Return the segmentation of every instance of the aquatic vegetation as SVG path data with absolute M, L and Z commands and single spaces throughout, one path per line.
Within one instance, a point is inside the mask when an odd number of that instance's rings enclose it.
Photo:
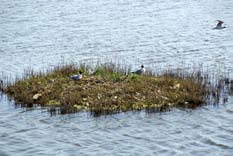
M 131 74 L 129 68 L 125 67 L 120 67 L 113 64 L 105 64 L 92 68 L 85 65 L 78 66 L 71 64 L 69 65 L 58 66 L 51 70 L 44 73 L 40 72 L 36 73 L 31 71 L 26 74 L 24 78 L 16 80 L 15 82 L 7 84 L 3 91 L 15 100 L 15 102 L 25 106 L 29 106 L 35 104 L 39 104 L 43 106 L 47 106 L 53 110 L 58 107 L 61 113 L 73 113 L 79 111 L 85 110 L 89 111 L 95 115 L 109 114 L 133 110 L 156 110 L 163 111 L 175 106 L 179 107 L 192 108 L 198 106 L 207 102 L 210 92 L 206 81 L 200 79 L 197 74 L 181 74 L 177 72 L 168 71 L 160 75 L 156 75 L 151 72 L 147 72 L 142 75 Z M 75 81 L 70 79 L 70 75 L 74 75 L 80 71 L 83 71 L 83 79 Z

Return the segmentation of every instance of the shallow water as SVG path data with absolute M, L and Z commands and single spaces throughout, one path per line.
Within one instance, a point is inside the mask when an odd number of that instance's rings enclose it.
M 80 62 L 111 61 L 132 65 L 132 69 L 142 64 L 154 70 L 160 70 L 175 67 L 192 67 L 202 65 L 211 72 L 221 74 L 228 73 L 231 77 L 233 73 L 233 26 L 232 12 L 233 6 L 233 1 L 229 0 L 218 1 L 214 0 L 203 1 L 199 0 L 188 1 L 174 0 L 162 0 L 158 1 L 146 0 L 89 1 L 41 0 L 34 1 L 26 0 L 2 0 L 0 7 L 0 75 L 4 79 L 6 75 L 14 77 L 23 73 L 24 69 L 29 67 L 39 71 L 63 62 Z M 44 109 L 37 108 L 30 110 L 23 108 L 16 108 L 14 104 L 8 100 L 5 95 L 0 95 L 0 155 L 105 155 L 199 155 L 224 155 L 229 156 L 233 154 L 233 129 L 232 125 L 233 115 L 233 100 L 231 96 L 226 104 L 205 106 L 194 110 L 183 110 L 175 109 L 170 112 L 160 113 L 130 112 L 104 117 L 93 118 L 87 113 L 79 113 L 71 115 L 62 115 L 52 116 Z M 222 30 L 212 30 L 217 19 L 224 20 L 227 28 Z
M 0 125 L 1 123 L 0 143 L 0 155 L 29 155 L 93 155 L 182 155 L 211 155 L 215 156 L 224 155 L 232 155 L 233 151 L 233 129 L 232 125 L 233 113 L 233 105 L 229 104 L 216 106 L 206 106 L 193 110 L 181 110 L 175 109 L 169 112 L 160 113 L 131 112 L 94 118 L 84 112 L 70 115 L 65 115 L 49 116 L 46 110 L 37 109 L 33 110 L 19 109 L 15 109 L 12 103 L 7 103 L 2 96 Z

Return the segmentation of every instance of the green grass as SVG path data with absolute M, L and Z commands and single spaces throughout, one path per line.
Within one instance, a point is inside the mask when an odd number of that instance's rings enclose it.
M 25 78 L 18 80 L 11 84 L 8 84 L 4 90 L 6 94 L 13 98 L 15 102 L 26 106 L 29 105 L 38 104 L 52 108 L 59 107 L 61 113 L 72 113 L 83 110 L 86 110 L 97 115 L 109 114 L 134 110 L 140 110 L 144 109 L 149 110 L 157 109 L 161 111 L 174 106 L 183 107 L 195 107 L 205 103 L 209 92 L 208 88 L 201 82 L 197 80 L 197 77 L 191 75 L 184 77 L 179 76 L 175 74 L 168 73 L 158 76 L 151 74 L 140 75 L 128 74 L 128 69 L 117 67 L 111 64 L 106 65 L 100 65 L 92 70 L 94 72 L 89 72 L 91 68 L 84 66 L 66 65 L 57 67 L 52 70 L 45 73 L 40 72 L 36 73 L 31 71 Z M 78 81 L 74 81 L 69 78 L 70 75 L 78 73 L 80 70 L 84 72 L 84 78 Z M 32 97 L 36 96 L 40 96 L 36 99 Z

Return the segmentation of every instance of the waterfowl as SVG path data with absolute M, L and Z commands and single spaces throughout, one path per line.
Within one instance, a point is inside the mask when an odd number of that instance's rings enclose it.
M 71 79 L 74 80 L 78 80 L 82 79 L 82 73 L 84 72 L 80 71 L 79 70 L 79 74 L 70 76 Z
M 145 71 L 144 65 L 141 65 L 141 69 L 140 69 L 136 71 L 131 73 L 133 73 L 139 75 L 141 75 L 146 72 Z
M 217 23 L 216 27 L 212 28 L 215 29 L 223 29 L 227 27 L 223 26 L 223 24 L 224 22 L 220 20 L 217 20 L 218 23 Z

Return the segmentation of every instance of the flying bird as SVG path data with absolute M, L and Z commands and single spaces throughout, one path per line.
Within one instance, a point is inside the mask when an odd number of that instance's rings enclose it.
M 216 27 L 212 28 L 215 29 L 223 29 L 227 27 L 223 26 L 223 24 L 224 22 L 220 20 L 217 20 L 218 23 L 217 23 Z

